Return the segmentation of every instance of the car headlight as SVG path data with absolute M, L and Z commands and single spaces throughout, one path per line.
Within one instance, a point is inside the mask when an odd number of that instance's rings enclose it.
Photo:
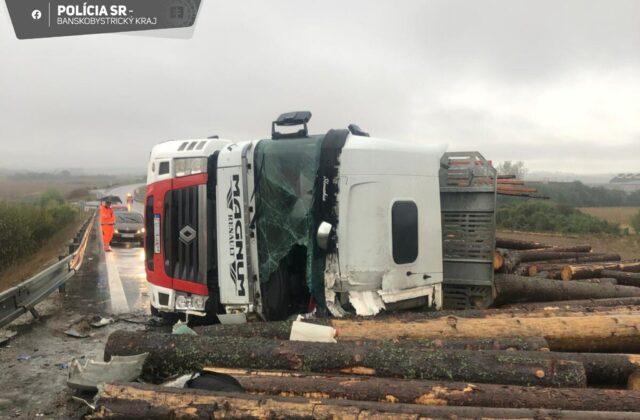
M 145 231 L 146 231 L 144 227 L 140 229 L 139 232 L 140 233 L 145 233 Z
M 115 234 L 119 233 L 119 230 L 118 229 L 114 229 L 114 233 L 117 233 Z

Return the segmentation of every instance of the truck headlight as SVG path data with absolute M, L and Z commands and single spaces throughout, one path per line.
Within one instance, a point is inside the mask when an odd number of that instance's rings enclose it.
M 117 233 L 115 234 L 119 233 L 119 230 L 118 229 L 114 229 L 114 233 Z
M 192 308 L 198 310 L 204 310 L 205 306 L 205 302 L 203 297 L 201 296 L 193 296 L 192 299 Z
M 176 298 L 175 303 L 176 309 L 187 309 L 187 297 L 183 295 L 178 295 Z

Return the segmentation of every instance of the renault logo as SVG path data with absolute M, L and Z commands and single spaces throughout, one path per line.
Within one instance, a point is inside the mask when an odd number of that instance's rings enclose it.
M 184 227 L 179 231 L 179 237 L 182 242 L 186 244 L 190 243 L 195 239 L 197 235 L 197 231 L 193 228 L 188 225 Z

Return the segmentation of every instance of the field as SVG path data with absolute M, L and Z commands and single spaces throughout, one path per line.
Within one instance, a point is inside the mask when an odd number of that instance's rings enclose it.
M 631 218 L 640 211 L 640 207 L 584 207 L 578 209 L 581 211 L 592 216 L 605 220 L 609 222 L 619 224 L 622 229 L 629 228 L 629 233 L 635 233 L 633 229 L 630 225 Z
M 68 252 L 68 244 L 74 237 L 87 216 L 86 214 L 79 214 L 76 220 L 55 234 L 49 239 L 45 241 L 35 254 L 24 258 L 19 262 L 8 267 L 4 270 L 0 271 L 0 292 L 12 287 L 34 275 L 48 266 L 58 260 L 58 255 L 66 255 Z
M 139 182 L 139 178 L 133 177 L 86 176 L 54 177 L 41 176 L 36 179 L 19 179 L 0 176 L 0 200 L 16 201 L 27 200 L 36 198 L 45 192 L 53 190 L 58 192 L 65 198 L 78 199 L 91 198 L 86 196 L 89 189 L 110 187 L 110 186 L 135 182 Z

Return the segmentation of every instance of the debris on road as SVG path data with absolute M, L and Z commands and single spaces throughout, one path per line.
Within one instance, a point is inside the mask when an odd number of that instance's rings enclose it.
M 128 382 L 132 381 L 138 378 L 142 371 L 142 367 L 149 353 L 143 353 L 129 356 L 115 356 L 108 362 L 102 362 L 91 360 L 87 361 L 83 367 L 77 359 L 72 360 L 69 370 L 67 384 L 70 388 L 84 390 L 93 391 L 97 390 L 99 384 L 119 381 Z

